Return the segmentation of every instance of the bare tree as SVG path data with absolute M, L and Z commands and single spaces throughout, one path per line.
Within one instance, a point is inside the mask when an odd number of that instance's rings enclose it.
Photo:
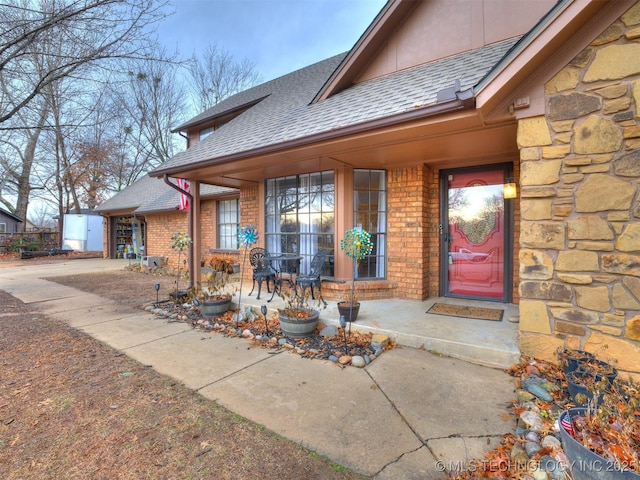
M 184 121 L 187 112 L 185 103 L 186 91 L 178 76 L 178 69 L 180 65 L 160 49 L 154 52 L 154 59 L 129 65 L 127 81 L 118 85 L 118 103 L 120 136 L 123 140 L 121 160 L 120 177 L 114 179 L 116 184 L 125 186 L 133 182 L 142 174 L 156 167 L 173 156 L 182 143 L 171 131 L 172 127 Z
M 192 81 L 191 87 L 194 93 L 197 111 L 203 111 L 215 105 L 225 98 L 245 90 L 261 81 L 261 77 L 255 70 L 255 65 L 247 59 L 237 61 L 227 52 L 214 44 L 209 44 L 204 50 L 200 56 L 193 55 L 189 67 L 189 71 Z
M 178 70 L 181 65 L 158 48 L 152 37 L 154 24 L 165 17 L 165 0 L 0 0 L 0 169 L 0 202 L 21 218 L 25 218 L 31 195 L 37 195 L 56 206 L 60 216 L 85 206 L 95 206 L 112 191 L 119 191 L 175 154 L 183 142 L 170 131 L 186 119 L 186 85 Z M 210 45 L 201 57 L 194 57 L 188 66 L 199 108 L 206 109 L 223 99 L 255 84 L 261 79 L 247 60 L 235 62 L 228 53 Z
M 75 74 L 83 66 L 123 58 L 145 58 L 151 41 L 150 36 L 154 24 L 166 16 L 164 0 L 4 0 L 0 10 L 0 76 L 5 88 L 0 99 L 0 128 L 8 128 L 3 124 L 19 111 L 24 108 L 49 85 Z M 55 61 L 41 63 L 48 67 L 42 70 L 26 59 L 55 55 Z M 55 52 L 43 50 L 42 46 L 47 44 L 55 39 L 64 47 Z
M 15 194 L 15 214 L 25 219 L 32 189 L 39 187 L 33 184 L 35 172 L 41 177 L 40 186 L 51 191 L 52 182 L 56 187 L 60 214 L 65 210 L 63 197 L 69 196 L 75 209 L 80 209 L 80 203 L 71 178 L 73 155 L 66 141 L 79 135 L 77 129 L 85 120 L 80 116 L 67 114 L 73 110 L 66 105 L 73 100 L 77 105 L 118 66 L 117 62 L 123 59 L 144 58 L 150 51 L 153 24 L 163 18 L 163 0 L 4 0 L 0 13 L 0 132 L 12 132 L 9 149 L 13 149 L 12 156 L 2 155 L 0 161 L 10 180 L 3 183 L 3 192 Z M 50 142 L 49 154 L 38 157 L 44 162 L 49 162 L 54 169 L 35 164 L 36 150 L 44 151 L 39 144 L 43 139 L 42 132 L 53 132 L 55 140 Z
M 30 210 L 29 220 L 38 230 L 49 229 L 55 230 L 57 226 L 52 219 L 52 211 L 49 205 L 41 204 L 36 207 Z
M 43 129 L 46 124 L 49 113 L 48 107 L 41 97 L 38 102 L 40 108 L 36 112 L 26 109 L 17 113 L 13 124 L 18 125 L 30 124 L 35 127 L 31 129 L 17 129 L 13 132 L 5 131 L 0 146 L 0 166 L 3 171 L 0 195 L 0 201 L 11 211 L 21 218 L 26 218 L 30 195 L 33 189 L 38 187 L 32 186 L 31 177 L 38 150 L 39 143 Z M 15 203 L 3 195 L 5 192 L 16 197 Z M 24 231 L 25 223 L 17 225 L 19 230 Z

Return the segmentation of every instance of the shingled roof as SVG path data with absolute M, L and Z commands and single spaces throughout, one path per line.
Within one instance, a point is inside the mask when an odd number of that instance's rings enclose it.
M 204 161 L 222 162 L 231 157 L 251 156 L 251 152 L 258 149 L 380 119 L 435 104 L 438 93 L 459 83 L 461 91 L 470 90 L 492 69 L 518 40 L 514 38 L 354 85 L 320 102 L 312 103 L 313 99 L 339 65 L 346 54 L 338 55 L 247 90 L 227 99 L 189 121 L 184 125 L 194 125 L 253 102 L 257 103 L 194 146 L 177 154 L 157 170 L 173 169 Z
M 130 185 L 95 209 L 96 212 L 106 213 L 113 212 L 148 213 L 174 210 L 178 209 L 180 195 L 178 191 L 167 185 L 163 180 L 146 175 Z M 201 198 L 237 193 L 237 189 L 201 184 L 200 191 Z
M 2 208 L 0 208 L 0 213 L 7 217 L 11 218 L 17 222 L 23 223 L 23 220 L 14 214 Z

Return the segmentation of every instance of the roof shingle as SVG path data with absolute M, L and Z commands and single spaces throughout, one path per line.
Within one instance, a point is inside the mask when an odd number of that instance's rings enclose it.
M 438 91 L 450 87 L 459 79 L 462 90 L 472 89 L 512 47 L 518 39 L 511 39 L 357 84 L 317 103 L 311 103 L 316 94 L 339 65 L 346 54 L 338 55 L 250 89 L 233 96 L 186 123 L 193 124 L 258 99 L 262 100 L 194 146 L 176 155 L 159 169 L 182 167 L 197 162 L 241 154 L 256 149 L 331 131 L 340 128 L 380 119 L 436 103 Z
M 133 213 L 147 213 L 172 210 L 178 209 L 179 203 L 179 192 L 166 184 L 163 179 L 155 178 L 146 175 L 118 193 L 95 209 L 96 212 L 104 212 L 133 211 Z M 201 198 L 237 193 L 237 189 L 201 184 L 200 191 Z

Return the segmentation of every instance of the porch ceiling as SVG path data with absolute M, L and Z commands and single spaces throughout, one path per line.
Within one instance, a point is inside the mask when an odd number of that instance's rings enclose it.
M 356 168 L 396 168 L 421 164 L 425 164 L 439 168 L 448 168 L 501 162 L 518 158 L 518 149 L 516 143 L 516 121 L 494 125 L 483 125 L 474 109 L 451 114 L 445 119 L 428 119 L 360 133 L 260 155 L 238 158 L 225 162 L 218 161 L 204 162 L 193 169 L 180 174 L 185 178 L 209 184 L 233 187 L 259 183 L 267 178 L 335 168 L 344 165 Z

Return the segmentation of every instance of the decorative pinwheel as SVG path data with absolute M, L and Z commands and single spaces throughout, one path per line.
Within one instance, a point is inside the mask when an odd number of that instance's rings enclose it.
M 347 298 L 349 309 L 349 319 L 353 319 L 353 308 L 358 303 L 355 294 L 355 279 L 357 275 L 357 267 L 360 260 L 362 260 L 373 251 L 374 246 L 371 240 L 371 235 L 366 231 L 361 228 L 353 228 L 345 232 L 345 238 L 340 241 L 340 247 L 348 257 L 353 259 L 354 263 L 354 268 L 351 289 Z M 351 323 L 349 323 L 349 331 L 351 327 Z M 346 350 L 346 342 L 345 347 Z
M 241 304 L 242 286 L 244 274 L 244 268 L 246 261 L 247 251 L 249 247 L 258 242 L 258 235 L 254 225 L 248 225 L 243 227 L 238 227 L 238 241 L 240 246 L 244 249 L 244 253 L 240 281 L 239 297 L 238 302 L 238 311 L 232 317 L 236 319 L 236 328 L 240 320 L 243 320 L 245 316 L 241 308 Z
M 366 231 L 360 228 L 353 228 L 345 232 L 345 238 L 340 241 L 340 247 L 345 253 L 349 257 L 357 261 L 364 259 L 368 255 L 372 252 L 374 246 L 371 240 L 371 235 Z
M 254 225 L 250 225 L 243 227 L 238 227 L 238 239 L 240 246 L 246 249 L 253 244 L 257 243 L 258 239 L 258 235 Z

